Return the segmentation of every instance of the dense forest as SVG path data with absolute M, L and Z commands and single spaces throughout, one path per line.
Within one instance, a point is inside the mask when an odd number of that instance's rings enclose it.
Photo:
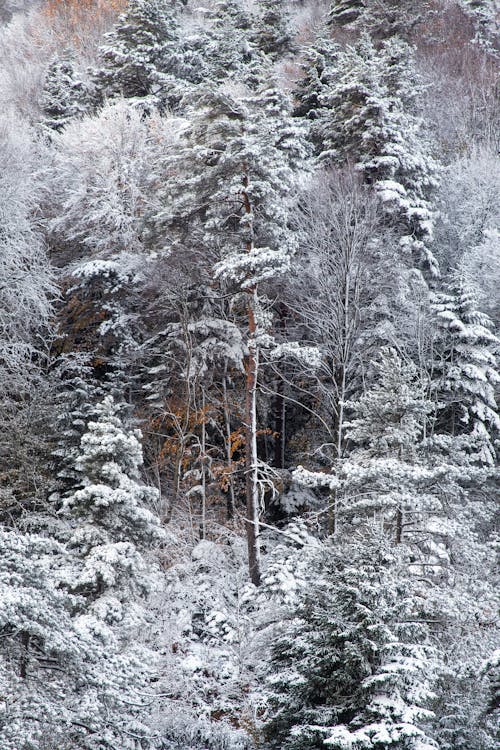
M 246 0 L 2 0 L 0 15 L 0 750 L 493 750 L 498 747 L 499 669 L 496 488 L 500 422 L 497 410 L 500 297 L 500 11 L 498 0 Z

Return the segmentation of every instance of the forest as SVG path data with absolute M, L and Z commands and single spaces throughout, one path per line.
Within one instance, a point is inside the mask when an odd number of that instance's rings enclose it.
M 498 512 L 500 261 L 500 2 L 489 0 L 0 0 L 0 750 L 495 750 L 499 742 L 500 652 L 498 609 Z

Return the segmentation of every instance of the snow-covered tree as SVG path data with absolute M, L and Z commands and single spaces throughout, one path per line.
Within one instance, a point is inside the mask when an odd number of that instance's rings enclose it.
M 349 170 L 321 173 L 301 196 L 294 222 L 299 230 L 300 248 L 293 265 L 298 271 L 285 290 L 285 300 L 297 321 L 297 336 L 317 346 L 321 356 L 321 364 L 313 373 L 307 364 L 302 378 L 307 377 L 311 383 L 307 389 L 321 402 L 315 408 L 321 418 L 320 435 L 314 434 L 313 440 L 323 434 L 324 451 L 318 451 L 318 455 L 340 458 L 344 451 L 345 401 L 361 390 L 366 364 L 381 345 L 398 339 L 397 306 L 396 298 L 405 283 L 397 257 L 398 251 L 396 239 L 384 229 L 382 214 L 375 198 L 367 186 L 362 185 L 358 175 Z M 314 419 L 307 423 L 307 432 L 311 436 L 311 424 Z
M 33 215 L 39 196 L 39 183 L 34 177 L 36 158 L 36 150 L 28 128 L 18 122 L 14 116 L 7 113 L 0 120 L 0 418 L 2 426 L 2 436 L 0 440 L 0 472 L 3 476 L 2 484 L 19 482 L 19 491 L 29 491 L 37 480 L 37 451 L 43 444 L 42 437 L 33 435 L 39 428 L 38 416 L 34 412 L 35 402 L 42 392 L 43 368 L 47 358 L 50 335 L 51 298 L 55 290 L 53 278 L 40 232 Z
M 420 554 L 433 557 L 437 551 L 430 532 L 424 531 L 431 527 L 433 518 L 443 516 L 443 495 L 438 484 L 446 479 L 448 492 L 453 492 L 456 475 L 452 467 L 443 462 L 428 466 L 422 443 L 428 417 L 434 408 L 432 402 L 426 398 L 426 383 L 421 381 L 413 364 L 402 360 L 394 349 L 383 347 L 378 360 L 372 363 L 374 380 L 362 395 L 344 405 L 353 417 L 345 425 L 345 439 L 352 446 L 343 460 L 334 463 L 332 474 L 308 471 L 300 467 L 295 474 L 297 481 L 307 486 L 330 488 L 330 530 L 340 534 L 344 524 L 349 524 L 349 528 L 368 527 L 375 522 L 389 533 L 396 543 L 406 542 L 417 546 Z M 437 558 L 436 563 L 438 570 L 441 563 Z
M 93 750 L 106 747 L 126 747 L 131 737 L 141 738 L 146 748 L 148 731 L 139 718 L 141 701 L 133 691 L 140 683 L 144 688 L 149 668 L 136 657 L 126 655 L 111 630 L 104 625 L 95 628 L 85 614 L 77 614 L 83 601 L 60 586 L 60 571 L 69 564 L 70 557 L 63 547 L 45 538 L 2 527 L 0 531 L 0 682 L 2 686 L 2 708 L 0 716 L 0 744 L 6 750 L 61 750 L 68 747 L 77 750 Z
M 354 542 L 338 545 L 325 545 L 312 566 L 310 583 L 299 604 L 284 621 L 274 645 L 267 682 L 268 698 L 268 719 L 264 726 L 266 747 L 295 750 L 324 747 L 346 750 L 350 748 L 417 748 L 430 750 L 438 747 L 426 733 L 426 724 L 432 715 L 427 708 L 436 665 L 430 644 L 428 629 L 421 616 L 418 588 L 405 570 L 405 555 L 387 547 L 383 540 L 374 538 L 367 545 Z
M 141 553 L 164 539 L 158 519 L 148 507 L 157 492 L 141 483 L 139 473 L 142 457 L 140 434 L 136 431 L 126 431 L 117 415 L 118 407 L 111 397 L 106 397 L 99 407 L 95 407 L 96 419 L 88 423 L 87 430 L 81 440 L 81 452 L 75 467 L 81 472 L 83 487 L 65 499 L 64 506 L 77 522 L 69 544 L 77 556 L 77 570 L 68 582 L 72 589 L 84 593 L 101 619 L 119 623 L 123 616 L 123 608 L 136 595 L 147 589 L 145 563 Z
M 199 53 L 203 61 L 204 71 L 203 78 L 214 83 L 224 83 L 229 80 L 238 81 L 245 77 L 245 72 L 251 64 L 262 62 L 262 55 L 252 36 L 254 27 L 256 23 L 255 18 L 247 4 L 242 4 L 240 0 L 222 0 L 215 4 L 207 16 L 207 25 L 198 31 L 198 40 Z M 188 45 L 194 46 L 195 39 L 188 39 Z
M 314 94 L 321 106 L 313 109 L 313 137 L 318 143 L 318 155 L 323 162 L 337 165 L 354 164 L 378 195 L 388 219 L 400 231 L 402 248 L 413 251 L 414 263 L 436 272 L 436 263 L 428 246 L 432 236 L 434 219 L 428 196 L 436 185 L 436 167 L 418 117 L 414 114 L 414 100 L 417 90 L 415 65 L 411 49 L 407 44 L 396 38 L 387 39 L 378 50 L 366 34 L 355 44 L 342 47 L 326 46 L 324 54 L 311 60 L 317 73 L 306 72 L 306 88 L 310 88 L 312 79 L 317 78 Z
M 500 26 L 498 13 L 499 9 L 497 0 L 460 0 L 460 4 L 465 11 L 473 20 L 476 31 L 476 35 L 474 41 L 487 51 L 497 56 L 500 50 Z
M 500 212 L 496 198 L 500 190 L 500 160 L 494 148 L 483 146 L 461 156 L 450 163 L 443 172 L 443 179 L 436 197 L 439 211 L 439 219 L 436 225 L 436 232 L 434 248 L 443 272 L 449 273 L 467 264 L 469 255 L 489 237 L 493 237 L 500 221 Z M 494 263 L 487 273 L 480 274 L 477 268 L 474 280 L 479 289 L 488 281 L 488 276 L 494 268 Z
M 215 275 L 225 292 L 230 292 L 245 311 L 245 340 L 246 404 L 245 425 L 246 433 L 247 527 L 251 556 L 250 565 L 254 581 L 258 582 L 258 521 L 261 496 L 257 450 L 256 395 L 260 348 L 272 342 L 267 333 L 269 322 L 259 292 L 259 287 L 289 270 L 297 239 L 288 229 L 296 179 L 292 169 L 305 155 L 301 128 L 287 120 L 289 102 L 265 77 L 258 91 L 213 89 L 198 97 L 190 114 L 192 124 L 187 134 L 186 146 L 179 151 L 169 169 L 170 177 L 165 186 L 165 209 L 157 218 L 165 227 L 191 226 L 192 240 L 208 250 L 215 264 Z M 179 193 L 178 169 L 189 172 Z
M 334 26 L 347 27 L 351 29 L 368 31 L 374 39 L 385 39 L 395 35 L 405 38 L 411 33 L 416 25 L 424 19 L 429 9 L 430 2 L 426 1 L 416 4 L 411 0 L 334 0 L 331 5 L 329 15 L 329 22 Z
M 495 392 L 499 379 L 496 355 L 498 340 L 491 331 L 491 322 L 488 316 L 478 310 L 474 293 L 461 276 L 456 275 L 449 285 L 448 291 L 434 295 L 434 309 L 438 325 L 437 337 L 434 354 L 434 379 L 433 386 L 437 403 L 437 416 L 436 431 L 455 436 L 467 436 L 469 443 L 465 451 L 483 465 L 494 465 L 496 453 L 495 444 L 500 427 Z
M 157 163 L 161 148 L 170 140 L 165 127 L 156 117 L 147 118 L 123 101 L 105 106 L 97 117 L 88 117 L 70 124 L 60 133 L 54 134 L 47 190 L 51 203 L 46 212 L 52 218 L 49 223 L 49 239 L 59 250 L 70 244 L 73 261 L 75 258 L 75 244 L 101 258 L 122 254 L 135 255 L 143 249 L 143 236 L 146 211 L 154 206 L 154 193 L 158 183 Z
M 185 81 L 201 82 L 203 70 L 200 57 L 192 51 L 184 54 L 184 43 L 180 35 L 178 16 L 179 6 L 176 0 L 131 0 L 111 31 L 105 37 L 105 41 L 100 50 L 98 65 L 93 76 L 93 80 L 99 104 L 106 98 L 123 97 L 133 99 L 144 99 L 151 106 L 176 106 L 186 89 Z
M 63 54 L 55 56 L 48 68 L 41 99 L 42 125 L 49 130 L 62 130 L 71 120 L 84 114 L 86 110 L 86 100 L 88 96 L 88 86 L 78 75 L 75 69 L 73 56 L 70 50 L 66 50 Z
M 293 37 L 288 14 L 289 10 L 287 4 L 284 0 L 279 0 L 277 3 L 272 0 L 259 0 L 256 9 L 256 22 L 252 37 L 253 40 L 262 51 L 274 58 L 290 52 L 293 46 Z

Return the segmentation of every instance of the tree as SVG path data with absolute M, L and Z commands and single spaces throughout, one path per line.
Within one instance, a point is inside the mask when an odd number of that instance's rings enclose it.
M 165 209 L 158 217 L 158 222 L 169 228 L 191 229 L 191 246 L 203 248 L 205 263 L 211 257 L 223 293 L 231 295 L 239 304 L 239 319 L 244 326 L 246 394 L 245 429 L 247 528 L 251 576 L 256 584 L 259 579 L 259 509 L 262 496 L 262 487 L 257 450 L 257 429 L 256 398 L 260 348 L 272 341 L 266 334 L 267 318 L 259 287 L 288 270 L 296 241 L 288 226 L 296 179 L 291 165 L 298 165 L 305 152 L 301 129 L 287 121 L 287 100 L 264 76 L 259 91 L 243 88 L 240 92 L 217 88 L 202 94 L 194 101 L 189 115 L 192 123 L 186 134 L 186 145 L 173 158 L 169 166 L 170 177 L 165 186 Z M 189 173 L 180 190 L 179 172 L 184 175 Z
M 428 199 L 436 184 L 436 168 L 421 128 L 421 120 L 414 114 L 415 80 L 415 65 L 410 46 L 396 38 L 386 40 L 378 50 L 366 34 L 355 45 L 327 47 L 324 54 L 311 64 L 321 64 L 322 72 L 314 89 L 321 108 L 314 108 L 313 136 L 318 143 L 318 156 L 322 162 L 339 166 L 354 164 L 377 195 L 389 222 L 400 232 L 403 255 L 413 252 L 413 262 L 434 274 L 438 267 L 429 247 L 433 230 L 434 218 Z M 307 81 L 314 75 L 306 72 L 306 86 L 311 86 Z
M 86 99 L 88 95 L 88 87 L 77 75 L 74 65 L 72 52 L 67 50 L 60 56 L 56 55 L 50 64 L 48 68 L 41 99 L 42 119 L 42 125 L 49 130 L 61 130 L 73 119 L 85 113 L 86 107 Z
M 452 161 L 443 172 L 443 178 L 436 197 L 439 211 L 439 220 L 436 224 L 436 232 L 434 248 L 443 273 L 448 274 L 467 264 L 468 256 L 490 236 L 495 233 L 500 217 L 496 196 L 500 190 L 500 161 L 495 149 L 484 145 Z M 474 277 L 478 287 L 488 282 L 488 273 Z
M 98 747 L 124 746 L 131 736 L 138 738 L 148 747 L 148 730 L 140 720 L 140 703 L 133 689 L 146 686 L 149 671 L 144 661 L 140 663 L 138 654 L 126 654 L 110 628 L 103 623 L 97 628 L 81 610 L 82 600 L 61 586 L 61 571 L 71 564 L 71 557 L 63 546 L 45 538 L 2 527 L 0 531 L 0 631 L 1 635 L 0 660 L 0 676 L 2 687 L 2 711 L 0 719 L 0 743 L 5 750 L 59 750 L 72 747 L 76 750 L 94 750 Z
M 60 133 L 54 134 L 47 188 L 51 203 L 47 208 L 49 239 L 61 255 L 61 251 L 69 246 L 72 261 L 76 260 L 75 243 L 83 251 L 106 260 L 120 255 L 133 261 L 144 248 L 145 215 L 148 209 L 153 210 L 158 178 L 157 164 L 162 147 L 169 139 L 161 121 L 157 117 L 147 118 L 123 100 L 104 107 L 96 117 L 88 117 L 71 123 Z
M 300 375 L 308 381 L 306 388 L 320 404 L 314 410 L 320 413 L 320 443 L 325 443 L 321 458 L 339 459 L 343 456 L 345 444 L 344 426 L 346 401 L 360 391 L 366 363 L 380 346 L 398 338 L 395 322 L 397 288 L 405 284 L 398 265 L 396 244 L 393 237 L 382 227 L 382 216 L 375 197 L 351 170 L 322 172 L 300 197 L 298 211 L 294 219 L 300 238 L 300 249 L 294 261 L 297 272 L 285 289 L 285 301 L 295 318 L 298 338 L 305 339 L 317 346 L 322 358 L 320 366 L 313 372 L 310 367 Z M 314 417 L 308 421 L 308 430 L 315 421 Z
M 333 26 L 347 27 L 357 31 L 361 30 L 368 31 L 373 39 L 385 39 L 397 35 L 403 38 L 408 37 L 414 29 L 426 16 L 429 10 L 429 1 L 422 2 L 417 5 L 410 0 L 334 0 L 331 5 L 329 15 L 329 23 Z
M 253 40 L 264 53 L 274 58 L 281 56 L 292 50 L 293 46 L 293 39 L 288 16 L 288 10 L 284 1 L 276 2 L 272 2 L 272 0 L 259 0 L 257 7 L 256 20 L 256 26 L 252 35 Z
M 434 388 L 437 407 L 436 431 L 455 436 L 468 436 L 468 445 L 464 450 L 480 464 L 494 466 L 496 453 L 495 442 L 500 426 L 495 397 L 495 389 L 499 379 L 495 353 L 498 341 L 491 331 L 491 323 L 488 316 L 478 311 L 474 294 L 462 277 L 457 275 L 449 284 L 448 292 L 437 293 L 434 298 L 434 308 L 439 327 L 434 355 Z
M 259 522 L 259 509 L 262 499 L 259 478 L 259 466 L 257 452 L 257 423 L 256 404 L 260 341 L 265 332 L 259 319 L 264 313 L 258 290 L 262 283 L 283 273 L 288 269 L 294 248 L 294 239 L 286 230 L 290 203 L 287 195 L 293 187 L 294 179 L 290 164 L 304 154 L 297 130 L 283 127 L 283 101 L 276 90 L 268 88 L 261 91 L 260 110 L 268 116 L 264 130 L 251 124 L 245 109 L 240 110 L 238 129 L 224 160 L 226 169 L 230 168 L 230 189 L 224 188 L 224 195 L 212 195 L 215 207 L 223 205 L 221 199 L 230 200 L 233 205 L 231 221 L 239 220 L 240 231 L 236 234 L 237 244 L 225 249 L 225 255 L 216 268 L 217 276 L 230 287 L 247 296 L 247 338 L 248 354 L 245 359 L 246 389 L 245 429 L 247 529 L 251 581 L 258 586 L 260 581 Z M 228 217 L 225 210 L 223 215 L 209 217 L 209 222 L 219 235 Z
M 83 487 L 65 499 L 64 506 L 78 522 L 71 537 L 70 546 L 76 553 L 76 570 L 67 581 L 70 587 L 84 595 L 99 618 L 111 622 L 121 622 L 126 605 L 130 605 L 134 597 L 147 589 L 144 561 L 141 553 L 164 538 L 157 517 L 147 508 L 157 492 L 139 481 L 139 468 L 142 462 L 142 452 L 138 432 L 126 432 L 117 414 L 118 407 L 108 395 L 96 410 L 96 420 L 88 422 L 87 429 L 81 440 L 81 452 L 75 467 L 81 472 Z
M 35 414 L 35 405 L 43 390 L 43 370 L 48 352 L 47 344 L 51 336 L 49 320 L 52 313 L 51 298 L 55 291 L 53 278 L 40 232 L 33 215 L 40 196 L 40 185 L 34 177 L 36 152 L 29 130 L 17 122 L 13 115 L 6 114 L 0 120 L 0 401 L 0 418 L 2 426 L 2 437 L 0 441 L 0 472 L 11 488 L 17 485 L 18 494 L 28 498 L 40 476 L 38 462 L 42 440 L 34 434 L 39 426 L 39 412 Z
M 58 587 L 54 572 L 54 553 L 61 557 L 62 549 L 50 540 L 2 528 L 0 532 L 0 544 L 2 552 L 0 560 L 1 582 L 0 629 L 2 636 L 1 643 L 0 668 L 3 708 L 0 723 L 0 738 L 6 750 L 31 747 L 38 748 L 44 746 L 45 727 L 49 726 L 54 743 L 63 741 L 73 720 L 76 735 L 86 734 L 78 729 L 78 713 L 72 703 L 73 695 L 64 697 L 65 679 L 81 680 L 88 649 L 88 658 L 92 661 L 94 645 L 84 637 L 79 637 L 70 616 L 76 600 Z
M 476 36 L 474 41 L 479 44 L 487 51 L 496 55 L 499 49 L 499 34 L 498 9 L 496 0 L 461 0 L 461 5 L 467 14 L 473 19 L 476 30 Z
M 341 545 L 325 545 L 315 559 L 309 587 L 284 623 L 273 647 L 268 680 L 268 721 L 263 725 L 268 747 L 294 750 L 327 747 L 343 750 L 350 748 L 438 748 L 426 734 L 425 727 L 431 715 L 426 706 L 430 698 L 435 666 L 426 625 L 420 621 L 417 588 L 405 570 L 405 554 L 388 548 L 383 540 L 374 537 L 366 543 L 352 542 Z
M 383 347 L 377 360 L 372 363 L 371 383 L 364 393 L 344 405 L 352 417 L 344 424 L 346 442 L 352 446 L 343 459 L 334 463 L 332 474 L 306 471 L 300 466 L 295 474 L 297 481 L 306 485 L 329 488 L 332 493 L 330 504 L 330 531 L 339 536 L 341 528 L 363 528 L 375 522 L 390 535 L 396 544 L 405 541 L 424 562 L 434 555 L 431 531 L 432 520 L 443 515 L 443 497 L 438 484 L 446 477 L 449 492 L 453 493 L 455 480 L 459 474 L 449 464 L 437 461 L 435 465 L 429 465 L 422 439 L 434 404 L 425 398 L 426 384 L 420 380 L 413 362 L 404 362 L 393 348 Z M 440 563 L 435 561 L 439 572 Z
M 186 82 L 201 82 L 204 68 L 199 55 L 187 50 L 180 35 L 178 19 L 178 6 L 176 0 L 131 0 L 111 31 L 105 36 L 106 42 L 100 47 L 98 65 L 92 79 L 97 91 L 97 103 L 101 104 L 106 98 L 123 97 L 133 99 L 142 99 L 151 106 L 176 106 L 186 91 Z

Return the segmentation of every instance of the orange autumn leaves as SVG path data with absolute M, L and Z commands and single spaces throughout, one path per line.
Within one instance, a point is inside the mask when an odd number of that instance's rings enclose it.
M 69 46 L 79 49 L 85 49 L 95 44 L 112 25 L 118 16 L 125 8 L 128 0 L 45 0 L 40 11 L 48 23 L 57 41 L 62 47 Z

